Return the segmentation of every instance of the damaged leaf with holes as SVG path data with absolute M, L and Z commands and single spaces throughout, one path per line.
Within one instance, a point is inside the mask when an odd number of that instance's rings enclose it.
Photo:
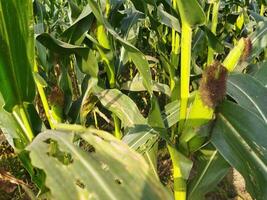
M 116 139 L 106 132 L 93 129 L 88 129 L 87 131 L 78 134 L 55 131 L 46 131 L 42 133 L 36 138 L 32 144 L 27 147 L 33 166 L 43 170 L 46 174 L 45 186 L 50 190 L 51 199 L 63 200 L 70 199 L 108 199 L 112 200 L 127 199 L 172 199 L 170 195 L 162 185 L 157 180 L 153 175 L 148 165 L 142 156 L 130 149 L 127 145 Z M 78 146 L 77 139 L 83 144 L 81 148 Z

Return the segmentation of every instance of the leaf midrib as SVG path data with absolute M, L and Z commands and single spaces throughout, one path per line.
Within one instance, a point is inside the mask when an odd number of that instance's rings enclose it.
M 230 80 L 227 81 L 232 85 L 232 86 L 236 88 L 243 94 L 247 97 L 247 98 L 255 107 L 265 122 L 266 123 L 267 123 L 267 119 L 264 114 L 261 110 L 257 104 L 253 99 L 254 98 L 252 98 L 247 94 L 245 90 L 244 90 L 240 87 Z
M 17 99 L 18 97 L 19 104 L 22 104 L 22 100 L 20 94 L 18 84 L 18 79 L 15 77 L 17 77 L 15 71 L 14 72 L 15 65 L 13 61 L 15 59 L 13 59 L 10 47 L 10 41 L 7 31 L 6 26 L 7 28 L 6 23 L 6 21 L 4 20 L 2 20 L 2 22 L 5 28 L 3 30 L 4 35 L 6 39 L 8 52 L 10 59 L 8 59 L 11 65 L 11 70 L 12 78 L 14 82 L 13 83 L 15 86 L 15 91 L 16 89 L 15 93 L 17 94 Z M 1 18 L 4 19 L 3 12 L 1 12 L 2 14 Z M 2 6 L 2 2 L 1 4 L 1 8 L 3 8 Z M 11 79 L 10 81 L 12 81 Z
M 190 193 L 190 195 L 193 194 L 196 189 L 200 183 L 207 172 L 209 168 L 212 163 L 212 162 L 216 155 L 218 151 L 219 150 L 215 150 L 211 157 L 210 157 L 209 161 L 205 167 L 202 173 L 201 174 L 201 175 L 195 185 Z
M 246 152 L 246 156 L 247 155 L 251 154 L 251 156 L 255 162 L 259 164 L 261 167 L 266 173 L 267 175 L 267 167 L 264 162 L 257 154 L 255 151 L 246 141 L 239 133 L 236 129 L 226 117 L 221 113 L 218 114 L 218 115 L 227 127 L 232 131 L 232 135 L 237 138 L 240 139 L 240 143 L 241 143 L 243 147 Z

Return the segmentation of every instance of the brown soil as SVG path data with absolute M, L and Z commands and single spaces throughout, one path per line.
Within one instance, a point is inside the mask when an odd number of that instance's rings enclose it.
M 22 166 L 18 158 L 11 147 L 6 140 L 0 129 L 0 200 L 29 200 L 29 198 L 20 185 L 22 184 L 24 185 L 28 185 L 28 182 L 31 186 L 33 186 L 31 182 L 27 172 L 26 171 Z

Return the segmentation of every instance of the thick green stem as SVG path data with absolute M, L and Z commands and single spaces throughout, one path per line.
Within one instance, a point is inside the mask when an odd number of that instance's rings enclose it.
M 173 166 L 173 170 L 174 188 L 174 194 L 175 200 L 186 200 L 186 181 L 182 176 L 181 167 L 180 169 L 179 160 L 180 159 L 178 154 L 176 150 L 173 146 L 169 145 L 167 146 L 170 154 Z
M 40 97 L 45 113 L 46 116 L 51 129 L 54 129 L 54 125 L 52 116 L 50 110 L 47 98 L 42 85 L 41 85 L 36 81 L 35 81 L 39 95 L 40 95 Z M 36 61 L 34 67 L 34 72 L 38 73 L 38 69 Z
M 41 86 L 37 83 L 36 82 L 38 92 L 40 96 L 41 102 L 42 102 L 45 113 L 46 116 L 51 129 L 54 129 L 54 123 L 51 121 L 53 121 L 52 116 L 50 113 L 50 110 L 49 105 L 47 100 L 46 95 L 42 86 Z
M 179 132 L 181 132 L 183 125 L 187 115 L 187 107 L 189 95 L 190 74 L 191 62 L 191 52 L 192 32 L 192 28 L 186 23 L 185 22 L 182 26 L 181 46 L 181 77 L 180 75 L 181 83 L 181 88 L 180 92 L 181 100 L 180 117 L 179 124 Z
M 215 1 L 213 5 L 212 15 L 212 19 L 211 30 L 216 36 L 216 32 L 218 21 L 218 15 L 219 11 L 220 1 L 218 0 L 219 1 Z M 208 54 L 207 65 L 209 65 L 213 62 L 214 58 L 213 55 L 214 57 L 214 51 L 209 45 L 208 50 Z

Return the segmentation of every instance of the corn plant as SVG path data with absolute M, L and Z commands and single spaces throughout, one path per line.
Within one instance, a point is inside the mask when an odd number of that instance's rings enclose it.
M 38 190 L 38 194 L 30 193 L 32 198 L 43 199 L 170 199 L 180 200 L 189 199 L 203 199 L 224 178 L 231 167 L 236 169 L 245 179 L 247 190 L 253 199 L 267 199 L 267 133 L 266 87 L 267 83 L 266 48 L 267 44 L 266 1 L 237 1 L 215 0 L 208 1 L 162 0 L 127 0 L 123 1 L 97 0 L 20 0 L 0 0 L 0 127 L 9 143 L 14 149 Z M 160 181 L 158 165 L 158 155 L 163 151 L 167 151 L 171 158 L 173 187 L 164 186 Z

